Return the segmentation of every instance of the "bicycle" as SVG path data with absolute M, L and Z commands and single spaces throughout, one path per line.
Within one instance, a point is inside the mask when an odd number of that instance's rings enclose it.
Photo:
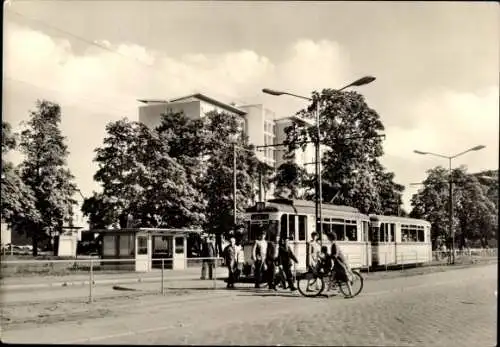
M 300 294 L 305 297 L 316 297 L 322 294 L 325 290 L 330 291 L 333 289 L 338 288 L 341 293 L 347 298 L 353 298 L 361 293 L 363 288 L 364 280 L 361 274 L 355 270 L 351 270 L 352 278 L 351 277 L 348 284 L 345 278 L 340 277 L 334 267 L 328 271 L 322 271 L 320 268 L 316 269 L 310 269 L 305 273 L 298 276 L 297 281 L 297 288 Z

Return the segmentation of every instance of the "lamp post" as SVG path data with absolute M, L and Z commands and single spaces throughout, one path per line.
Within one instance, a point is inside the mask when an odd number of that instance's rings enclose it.
M 255 154 L 255 151 L 247 149 L 243 147 L 233 144 L 233 207 L 234 213 L 233 218 L 234 230 L 236 230 L 237 222 L 237 157 L 236 159 L 237 154 L 237 150 L 239 150 L 254 154 Z M 255 149 L 258 150 L 258 148 Z
M 455 262 L 455 234 L 453 228 L 453 196 L 452 183 L 453 185 L 452 178 L 452 168 L 451 164 L 453 159 L 472 151 L 478 151 L 486 147 L 483 145 L 480 145 L 473 147 L 452 156 L 448 156 L 434 153 L 430 152 L 426 152 L 417 150 L 414 150 L 414 153 L 422 155 L 429 155 L 438 157 L 448 159 L 449 165 L 449 233 L 452 238 L 452 264 L 456 263 Z
M 320 105 L 318 101 L 315 106 L 316 139 L 315 142 L 315 175 L 316 179 L 315 190 L 315 207 L 316 229 L 318 233 L 321 246 L 322 244 L 322 237 L 323 233 L 322 222 L 322 180 L 321 173 L 320 150 Z M 275 96 L 287 95 L 306 100 L 313 101 L 313 99 L 308 97 L 303 96 L 283 91 L 281 91 L 264 88 L 261 92 Z M 340 91 L 352 86 L 361 86 L 372 82 L 377 78 L 370 76 L 365 76 L 337 90 Z

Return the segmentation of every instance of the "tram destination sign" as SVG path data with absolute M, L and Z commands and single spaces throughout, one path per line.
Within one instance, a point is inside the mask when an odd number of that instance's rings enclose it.
M 269 214 L 252 214 L 251 216 L 251 220 L 269 220 Z

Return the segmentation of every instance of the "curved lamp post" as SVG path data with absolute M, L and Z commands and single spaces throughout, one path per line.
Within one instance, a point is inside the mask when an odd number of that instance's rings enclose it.
M 315 204 L 316 232 L 318 232 L 321 246 L 322 244 L 322 236 L 323 232 L 322 223 L 322 185 L 320 155 L 320 133 L 319 110 L 319 103 L 316 104 L 315 113 L 316 129 L 317 137 L 315 143 L 315 171 L 316 181 Z M 288 92 L 264 88 L 262 92 L 270 95 L 277 96 L 287 95 L 306 100 L 312 101 L 312 98 L 299 95 Z M 341 91 L 349 87 L 366 85 L 374 81 L 376 78 L 372 76 L 366 76 L 352 82 L 337 90 L 337 91 Z
M 438 157 L 448 159 L 449 163 L 449 233 L 452 238 L 452 255 L 453 253 L 452 264 L 456 263 L 455 262 L 455 234 L 453 228 L 453 206 L 452 175 L 452 167 L 451 165 L 452 159 L 456 158 L 465 154 L 472 151 L 478 151 L 487 147 L 483 145 L 478 145 L 468 149 L 464 151 L 454 155 L 450 156 L 417 150 L 414 150 L 414 153 L 422 155 L 429 155 Z

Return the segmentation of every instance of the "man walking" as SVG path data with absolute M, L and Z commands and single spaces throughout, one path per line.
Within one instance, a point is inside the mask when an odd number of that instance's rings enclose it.
M 252 259 L 254 262 L 255 269 L 254 273 L 255 281 L 255 288 L 260 288 L 261 278 L 262 280 L 262 275 L 265 271 L 267 250 L 268 245 L 265 239 L 265 231 L 259 237 L 259 239 L 255 241 L 252 251 Z
M 267 270 L 268 288 L 276 290 L 275 284 L 276 264 L 279 254 L 279 239 L 280 241 L 279 235 L 276 234 L 275 241 L 268 241 L 266 260 Z
M 234 288 L 234 284 L 236 280 L 237 262 L 237 252 L 236 241 L 234 237 L 230 237 L 230 243 L 224 250 L 224 256 L 226 264 L 228 269 L 228 273 L 227 288 L 229 289 Z
M 208 277 L 211 281 L 213 278 L 213 270 L 215 262 L 213 258 L 216 256 L 214 239 L 212 235 L 208 236 L 208 240 L 206 237 L 202 246 L 202 257 L 205 258 L 202 262 L 202 273 L 201 278 L 202 280 L 206 279 L 207 270 L 208 268 Z
M 291 270 L 293 265 L 292 262 L 299 263 L 291 248 L 288 238 L 284 238 L 283 242 L 279 245 L 279 261 L 282 267 L 286 277 L 286 280 L 291 291 L 295 291 L 296 289 L 294 285 L 293 275 Z

